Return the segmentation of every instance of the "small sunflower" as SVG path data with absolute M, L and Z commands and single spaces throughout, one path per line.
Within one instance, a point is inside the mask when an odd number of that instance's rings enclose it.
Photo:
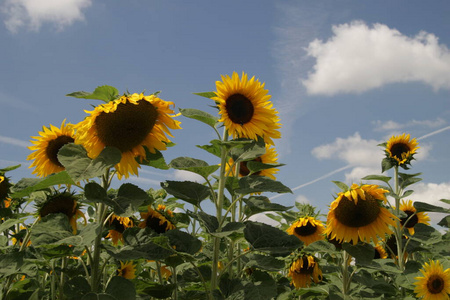
M 0 200 L 5 200 L 9 199 L 10 200 L 8 197 L 10 190 L 10 188 L 12 185 L 9 181 L 8 177 L 6 177 L 0 174 Z
M 386 251 L 382 245 L 378 244 L 374 247 L 375 250 L 374 259 L 386 259 L 388 256 Z
M 384 194 L 389 191 L 380 188 L 376 185 L 361 185 L 353 184 L 348 191 L 339 193 L 337 198 L 331 204 L 327 219 L 327 227 L 325 232 L 332 239 L 345 242 L 352 242 L 355 246 L 359 241 L 370 242 L 370 238 L 374 241 L 378 241 L 377 235 L 384 239 L 385 234 L 391 234 L 392 231 L 388 225 L 395 226 L 395 216 L 380 204 L 380 202 L 387 202 Z
M 290 266 L 289 271 L 287 276 L 291 278 L 291 284 L 293 284 L 296 289 L 308 287 L 310 286 L 312 281 L 319 283 L 322 279 L 322 272 L 320 269 L 318 264 L 313 256 L 303 255 L 295 260 Z
M 272 106 L 271 97 L 268 93 L 268 90 L 264 89 L 264 83 L 261 84 L 257 78 L 253 77 L 249 80 L 247 75 L 243 71 L 241 79 L 236 72 L 233 72 L 232 77 L 227 76 L 221 76 L 222 81 L 216 81 L 216 97 L 211 97 L 217 103 L 221 117 L 219 121 L 224 123 L 225 127 L 234 138 L 247 138 L 256 140 L 258 136 L 264 138 L 265 142 L 274 145 L 272 139 L 282 137 L 278 130 L 281 126 L 277 111 Z
M 135 278 L 136 276 L 136 267 L 132 262 L 128 262 L 128 261 L 124 263 L 121 261 L 120 263 L 121 265 L 119 269 L 117 271 L 117 275 L 125 278 L 130 280 Z
M 316 241 L 321 240 L 325 238 L 324 236 L 325 228 L 321 221 L 314 218 L 315 217 L 310 217 L 301 217 L 295 222 L 286 230 L 288 234 L 297 236 L 306 246 Z
M 385 145 L 385 149 L 386 155 L 395 165 L 404 167 L 410 163 L 416 151 L 419 147 L 416 138 L 410 139 L 410 135 L 403 134 L 398 136 L 392 136 Z
M 57 213 L 61 213 L 66 215 L 73 230 L 73 233 L 76 234 L 77 230 L 77 225 L 76 220 L 80 217 L 84 218 L 86 224 L 86 219 L 83 213 L 79 209 L 78 204 L 74 195 L 68 192 L 64 192 L 62 193 L 58 193 L 49 196 L 45 202 L 38 204 L 38 210 L 39 218 L 42 218 L 50 214 Z
M 400 205 L 400 210 L 404 212 L 408 216 L 401 218 L 400 217 L 400 221 L 401 225 L 408 229 L 410 235 L 413 235 L 415 233 L 414 226 L 418 223 L 422 223 L 428 225 L 430 225 L 430 218 L 426 213 L 422 212 L 416 212 L 416 209 L 413 204 L 412 200 L 407 200 L 409 201 L 402 200 L 401 204 Z
M 267 144 L 265 146 L 265 153 L 262 155 L 252 160 L 258 162 L 265 164 L 277 164 L 277 154 L 274 148 L 271 145 Z M 268 177 L 274 180 L 276 179 L 274 175 L 280 170 L 276 168 L 268 168 L 251 174 L 255 175 Z M 248 161 L 242 161 L 239 165 L 239 176 L 241 177 L 248 176 L 251 172 L 247 166 Z M 234 161 L 231 157 L 226 167 L 226 171 L 230 176 L 234 176 L 235 170 L 231 167 L 234 165 Z
M 157 233 L 163 233 L 169 230 L 177 228 L 174 225 L 171 220 L 173 216 L 173 212 L 166 209 L 164 205 L 160 205 L 156 211 L 150 206 L 147 207 L 147 212 L 142 212 L 140 215 L 143 220 L 138 226 L 141 228 L 149 228 L 153 230 Z
M 35 167 L 35 170 L 31 173 L 41 177 L 45 177 L 49 175 L 63 171 L 65 168 L 59 161 L 57 157 L 58 151 L 65 145 L 74 142 L 75 136 L 73 124 L 66 124 L 64 119 L 60 128 L 54 126 L 50 124 L 50 128 L 43 126 L 43 131 L 39 132 L 40 136 L 32 137 L 36 140 L 29 141 L 35 145 L 28 147 L 30 150 L 34 150 L 34 152 L 27 156 L 27 160 L 34 160 L 29 168 Z
M 423 277 L 417 277 L 414 279 L 418 280 L 414 283 L 416 286 L 414 291 L 417 295 L 417 297 L 426 300 L 440 300 L 449 299 L 450 289 L 450 269 L 446 269 L 445 272 L 442 265 L 438 260 L 436 261 L 430 260 L 430 263 L 425 263 L 420 271 L 423 275 Z
M 109 220 L 109 224 L 111 229 L 109 229 L 108 235 L 104 238 L 111 238 L 113 244 L 117 246 L 119 239 L 123 244 L 124 242 L 123 235 L 122 235 L 125 230 L 126 229 L 134 226 L 134 223 L 131 217 L 121 217 L 113 214 Z
M 21 246 L 23 243 L 25 235 L 26 235 L 27 229 L 25 226 L 21 225 L 20 224 L 19 231 L 20 232 L 15 232 L 12 236 L 11 240 L 13 245 L 17 245 L 18 244 Z M 28 240 L 27 244 L 26 245 L 27 247 L 31 245 L 31 240 Z
M 106 146 L 110 146 L 118 148 L 122 154 L 121 161 L 115 166 L 117 170 L 119 179 L 124 175 L 127 179 L 130 174 L 138 175 L 139 164 L 136 159 L 140 160 L 145 159 L 146 155 L 145 147 L 154 154 L 156 150 L 165 150 L 170 141 L 167 136 L 172 136 L 169 129 L 180 129 L 180 122 L 173 119 L 173 111 L 170 107 L 173 103 L 161 99 L 154 95 L 145 96 L 142 94 L 135 94 L 123 96 L 116 100 L 98 106 L 92 111 L 86 111 L 89 115 L 81 122 L 76 125 L 77 132 L 76 143 L 83 145 L 91 158 L 96 158 Z

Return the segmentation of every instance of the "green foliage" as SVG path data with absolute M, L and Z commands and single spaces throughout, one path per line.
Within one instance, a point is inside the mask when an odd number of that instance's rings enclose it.
M 102 86 L 100 86 L 95 89 L 93 93 L 82 91 L 75 92 L 65 95 L 68 96 L 78 98 L 88 99 L 92 99 L 101 100 L 107 103 L 116 99 L 119 98 L 119 91 L 114 87 L 106 85 Z
M 200 121 L 214 128 L 217 124 L 218 118 L 213 116 L 210 114 L 200 110 L 196 109 L 179 109 L 181 114 L 186 117 Z

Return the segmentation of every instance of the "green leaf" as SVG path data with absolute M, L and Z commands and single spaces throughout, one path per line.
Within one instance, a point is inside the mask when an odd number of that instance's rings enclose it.
M 199 207 L 201 201 L 205 199 L 210 196 L 210 189 L 203 185 L 195 182 L 187 181 L 179 182 L 181 181 L 166 181 L 161 183 L 161 187 L 169 193 L 175 197 Z
M 146 155 L 145 159 L 140 159 L 138 158 L 136 159 L 139 164 L 144 165 L 150 166 L 156 168 L 164 170 L 168 170 L 170 168 L 169 167 L 166 163 L 162 153 L 156 149 L 154 149 L 155 153 L 150 152 L 146 146 L 144 146 L 145 151 Z
M 165 299 L 171 297 L 174 289 L 176 287 L 174 284 L 170 284 L 164 285 L 153 282 L 150 282 L 146 280 L 147 281 L 141 281 L 137 282 L 136 287 L 136 288 L 139 293 L 139 294 L 143 294 L 159 299 Z
M 117 197 L 112 200 L 113 202 L 114 213 L 119 216 L 124 217 L 129 217 L 137 211 L 140 205 L 146 201 L 150 201 L 150 197 L 145 191 L 134 185 L 130 183 L 126 183 L 121 185 L 118 191 Z
M 216 232 L 219 226 L 219 223 L 216 217 L 208 214 L 204 212 L 200 211 L 196 213 L 192 212 L 193 211 L 188 211 L 188 215 L 196 219 L 206 228 L 207 232 L 212 233 Z
M 416 208 L 417 212 L 435 212 L 446 213 L 450 213 L 450 209 L 446 209 L 442 207 L 440 207 L 423 202 L 416 201 L 415 203 L 414 201 L 414 207 Z
M 450 200 L 446 199 L 440 199 L 439 201 L 443 202 L 447 204 L 450 204 Z
M 304 250 L 307 253 L 329 253 L 329 254 L 337 252 L 336 251 L 336 247 L 331 243 L 325 240 L 321 240 L 314 242 L 305 247 Z
M 289 235 L 284 231 L 269 225 L 257 222 L 247 222 L 244 230 L 244 234 L 245 238 L 251 245 L 254 249 L 260 251 L 269 253 L 273 255 L 287 256 L 296 249 L 297 249 L 303 244 L 298 238 L 293 235 Z
M 18 249 L 15 249 L 15 252 L 8 253 L 0 255 L 0 278 L 4 276 L 5 277 L 20 272 L 20 267 L 22 266 L 25 253 L 26 252 L 18 252 Z
M 334 183 L 340 188 L 342 192 L 345 192 L 349 190 L 349 188 L 345 183 L 338 181 L 331 181 Z
M 58 173 L 50 175 L 44 178 L 24 178 L 22 179 L 14 185 L 13 192 L 11 196 L 13 198 L 22 198 L 28 196 L 32 193 L 38 191 L 46 189 L 55 185 L 69 184 L 72 185 L 76 183 L 74 182 L 66 171 L 63 171 Z
M 284 185 L 280 182 L 263 176 L 247 176 L 239 179 L 239 184 L 240 188 L 234 191 L 241 194 L 246 194 L 264 192 L 287 193 L 292 193 L 291 189 Z
M 369 175 L 364 177 L 363 176 L 362 180 L 378 180 L 386 183 L 387 185 L 392 178 L 392 177 L 380 175 Z
M 197 145 L 197 147 L 206 151 L 220 158 L 221 156 L 221 147 L 220 145 L 221 141 L 219 140 L 212 140 L 211 139 L 210 144 L 206 145 L 201 145 L 203 146 Z
M 443 227 L 450 228 L 450 215 L 448 216 L 447 216 L 442 219 L 437 223 L 438 225 Z
M 125 300 L 135 300 L 136 298 L 136 292 L 134 286 L 132 282 L 120 276 L 116 276 L 112 277 L 106 288 L 105 292 L 110 295 L 115 297 L 116 299 Z
M 441 233 L 434 228 L 430 226 L 421 223 L 417 223 L 414 227 L 415 231 L 414 235 L 413 235 L 409 237 L 413 240 L 418 241 L 426 245 L 430 245 L 438 242 L 442 240 L 442 236 Z
M 213 165 L 211 166 L 205 161 L 188 157 L 178 157 L 171 161 L 169 164 L 170 167 L 179 170 L 183 170 L 192 172 L 197 174 L 201 176 L 206 179 L 209 175 L 215 172 L 219 167 L 219 165 Z
M 114 87 L 106 85 L 102 86 L 99 86 L 91 93 L 83 91 L 74 92 L 66 95 L 67 96 L 78 98 L 91 99 L 101 100 L 107 103 L 116 99 L 119 98 L 119 91 Z
M 78 276 L 80 277 L 75 277 L 65 282 L 63 290 L 65 295 L 70 299 L 81 299 L 84 295 L 88 294 L 91 290 L 90 284 L 88 282 L 85 277 L 84 277 Z
M 4 168 L 0 169 L 0 174 L 3 173 L 14 170 L 22 166 L 20 165 L 22 164 L 17 164 L 19 165 L 11 166 Z
M 99 293 L 96 293 L 92 292 L 87 294 L 80 300 L 120 300 L 110 295 L 103 293 L 97 294 Z
M 90 182 L 85 185 L 84 192 L 86 199 L 95 203 L 102 203 L 106 204 L 110 206 L 114 206 L 112 201 L 108 196 L 106 190 L 96 182 Z
M 197 93 L 193 93 L 193 94 L 207 98 L 211 99 L 212 98 L 218 96 L 213 92 L 201 92 Z
M 271 203 L 269 199 L 267 197 L 263 196 L 252 196 L 248 199 L 243 199 L 246 204 L 245 212 L 248 217 L 262 212 L 273 211 L 286 211 L 292 208 L 292 206 L 285 206 L 275 203 Z
M 31 241 L 34 246 L 54 244 L 64 239 L 74 237 L 69 221 L 66 215 L 59 213 L 54 213 L 48 215 L 41 219 L 38 223 L 34 225 L 31 231 Z
M 385 157 L 382 161 L 381 165 L 382 169 L 382 173 L 383 173 L 388 170 L 392 168 L 393 166 L 394 168 L 394 164 L 392 160 L 392 159 Z
M 374 258 L 375 254 L 375 250 L 373 246 L 369 244 L 365 243 L 361 243 L 354 245 L 347 243 L 343 243 L 342 248 L 355 258 L 357 263 L 359 264 L 370 263 Z
M 251 253 L 245 256 L 248 261 L 245 266 L 249 268 L 256 268 L 268 271 L 275 271 L 273 272 L 279 271 L 285 268 L 285 262 L 272 256 L 265 255 L 253 253 Z
M 251 174 L 259 172 L 263 170 L 275 168 L 282 166 L 284 166 L 284 164 L 267 164 L 256 161 L 247 161 L 246 164 L 247 168 L 250 170 Z
M 181 231 L 177 229 L 173 229 L 166 232 L 164 235 L 168 237 L 171 246 L 175 246 L 174 249 L 178 252 L 182 252 L 190 254 L 194 254 L 198 252 L 202 247 L 202 242 L 198 239 L 191 235 L 185 232 Z
M 230 152 L 230 155 L 235 162 L 246 161 L 254 159 L 263 155 L 266 151 L 265 143 L 263 138 L 259 137 L 258 136 L 258 140 L 246 139 L 236 139 L 229 142 L 234 143 L 238 143 L 233 146 Z
M 0 232 L 3 232 L 7 230 L 17 224 L 22 223 L 28 218 L 22 218 L 20 219 L 9 219 L 0 224 Z
M 277 295 L 277 289 L 275 280 L 268 274 L 257 270 L 252 274 L 252 277 L 257 277 L 254 282 L 250 282 L 244 285 L 244 293 L 245 295 L 244 300 L 252 300 L 256 299 L 261 300 L 270 300 Z
M 193 119 L 200 121 L 214 128 L 218 121 L 218 118 L 210 114 L 200 110 L 196 109 L 179 109 L 180 113 L 184 116 Z
M 78 182 L 96 177 L 101 176 L 105 173 L 105 171 L 115 166 L 121 159 L 121 153 L 119 149 L 112 147 L 107 147 L 94 159 L 89 158 L 86 151 L 82 145 L 72 144 L 66 144 L 58 151 L 58 160 L 62 163 L 73 180 L 73 181 Z

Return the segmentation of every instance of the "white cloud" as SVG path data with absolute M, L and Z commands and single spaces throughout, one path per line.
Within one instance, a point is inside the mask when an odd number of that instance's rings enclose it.
M 312 72 L 310 72 L 307 79 L 302 81 L 309 94 L 333 95 L 339 93 L 359 93 L 391 83 L 418 81 L 432 86 L 435 90 L 443 88 L 450 89 L 450 51 L 446 46 L 438 43 L 438 37 L 430 33 L 420 32 L 414 37 L 405 36 L 396 29 L 392 29 L 383 24 L 374 24 L 371 28 L 361 21 L 355 21 L 349 24 L 332 26 L 333 36 L 325 42 L 316 39 L 310 43 L 306 50 L 309 56 L 313 57 L 317 60 Z
M 3 143 L 8 144 L 25 148 L 27 148 L 32 145 L 30 142 L 21 140 L 14 138 L 4 136 L 0 136 L 0 143 Z
M 14 0 L 6 0 L 1 7 L 1 11 L 6 17 L 4 23 L 8 30 L 15 33 L 24 26 L 33 31 L 38 31 L 43 23 L 52 23 L 58 30 L 62 30 L 66 26 L 70 25 L 74 22 L 84 20 L 84 16 L 82 9 L 89 7 L 93 2 L 90 0 Z
M 205 181 L 204 178 L 199 175 L 192 172 L 181 170 L 175 170 L 174 172 L 174 176 L 176 180 L 183 181 L 190 181 L 197 182 L 201 183 Z
M 311 204 L 311 202 L 303 195 L 298 195 L 295 200 L 297 202 L 303 204 Z
M 414 193 L 408 198 L 414 201 L 418 201 L 428 203 L 433 205 L 442 207 L 450 209 L 450 205 L 449 205 L 438 200 L 443 199 L 450 199 L 450 182 L 438 183 L 426 183 L 420 182 L 410 187 L 414 190 Z M 446 215 L 441 213 L 428 213 L 431 219 L 431 222 L 435 224 L 439 222 Z
M 435 128 L 445 126 L 446 122 L 443 118 L 438 118 L 434 120 L 412 120 L 402 124 L 391 120 L 383 121 L 379 120 L 372 122 L 375 126 L 374 131 L 396 131 L 406 129 L 404 128 L 416 127 Z

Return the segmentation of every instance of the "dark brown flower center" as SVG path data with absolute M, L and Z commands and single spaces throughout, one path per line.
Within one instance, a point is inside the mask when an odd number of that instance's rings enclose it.
M 6 177 L 2 176 L 0 176 L 0 201 L 5 200 L 5 199 L 8 195 L 9 191 L 9 189 L 11 185 Z
M 312 224 L 308 221 L 306 224 L 306 225 L 298 227 L 295 228 L 294 231 L 297 235 L 304 236 L 308 236 L 313 234 L 317 231 L 317 227 Z
M 233 123 L 240 124 L 242 125 L 249 122 L 252 118 L 254 113 L 254 107 L 252 103 L 248 98 L 241 94 L 234 94 L 226 99 L 225 107 L 229 117 Z
M 240 163 L 239 172 L 240 175 L 242 176 L 246 176 L 250 174 L 250 171 L 248 167 L 247 166 L 248 161 L 244 161 Z M 262 161 L 261 157 L 258 157 L 252 160 L 253 161 L 258 162 L 262 162 Z M 259 175 L 260 173 L 260 171 L 256 172 L 251 175 Z
M 147 218 L 146 223 L 146 227 L 151 229 L 160 234 L 166 232 L 168 229 L 168 221 L 166 221 L 161 224 L 160 223 L 161 219 L 157 217 L 151 215 Z
M 116 231 L 120 233 L 123 233 L 125 231 L 125 227 L 119 220 L 115 219 L 111 222 L 111 228 Z
M 40 210 L 40 216 L 43 217 L 53 213 L 61 213 L 66 215 L 70 219 L 75 215 L 76 209 L 75 204 L 75 200 L 72 195 L 67 195 L 63 194 L 58 196 L 57 196 L 46 203 L 44 205 Z
M 361 200 L 358 195 L 358 200 L 357 204 L 343 196 L 341 200 L 336 208 L 334 212 L 337 220 L 341 223 L 349 227 L 362 227 L 370 224 L 375 221 L 378 217 L 380 213 L 380 207 L 376 199 L 372 195 L 365 193 L 366 200 Z
M 112 146 L 117 148 L 123 153 L 131 150 L 135 147 L 141 144 L 154 127 L 158 114 L 157 109 L 150 103 L 144 100 L 142 100 L 135 104 L 127 102 L 118 104 L 116 111 L 109 113 L 103 112 L 98 115 L 95 120 L 95 124 L 98 134 L 99 139 L 107 146 Z
M 392 155 L 393 156 L 400 160 L 402 160 L 402 154 L 405 154 L 410 151 L 410 149 L 408 145 L 403 143 L 396 143 L 392 145 L 390 150 Z
M 295 272 L 298 274 L 312 274 L 314 270 L 314 268 L 313 266 L 309 266 L 309 262 L 307 257 L 305 256 L 304 255 L 301 259 L 303 260 L 303 264 L 301 268 L 300 269 L 296 269 Z
M 46 150 L 46 155 L 49 160 L 55 165 L 60 166 L 58 167 L 63 167 L 63 166 L 59 161 L 57 157 L 57 155 L 60 149 L 65 145 L 74 142 L 74 140 L 71 136 L 61 135 L 55 139 L 48 142 L 48 144 L 45 150 Z
M 406 210 L 408 211 L 403 211 L 408 215 L 405 217 L 400 219 L 401 225 L 403 225 L 407 228 L 412 228 L 417 224 L 419 220 L 417 214 L 415 214 L 415 212 Z M 405 223 L 406 221 L 406 225 L 404 225 Z
M 444 288 L 445 283 L 443 278 L 441 276 L 437 275 L 433 275 L 431 276 L 430 276 L 427 282 L 427 290 L 432 294 L 439 294 Z

